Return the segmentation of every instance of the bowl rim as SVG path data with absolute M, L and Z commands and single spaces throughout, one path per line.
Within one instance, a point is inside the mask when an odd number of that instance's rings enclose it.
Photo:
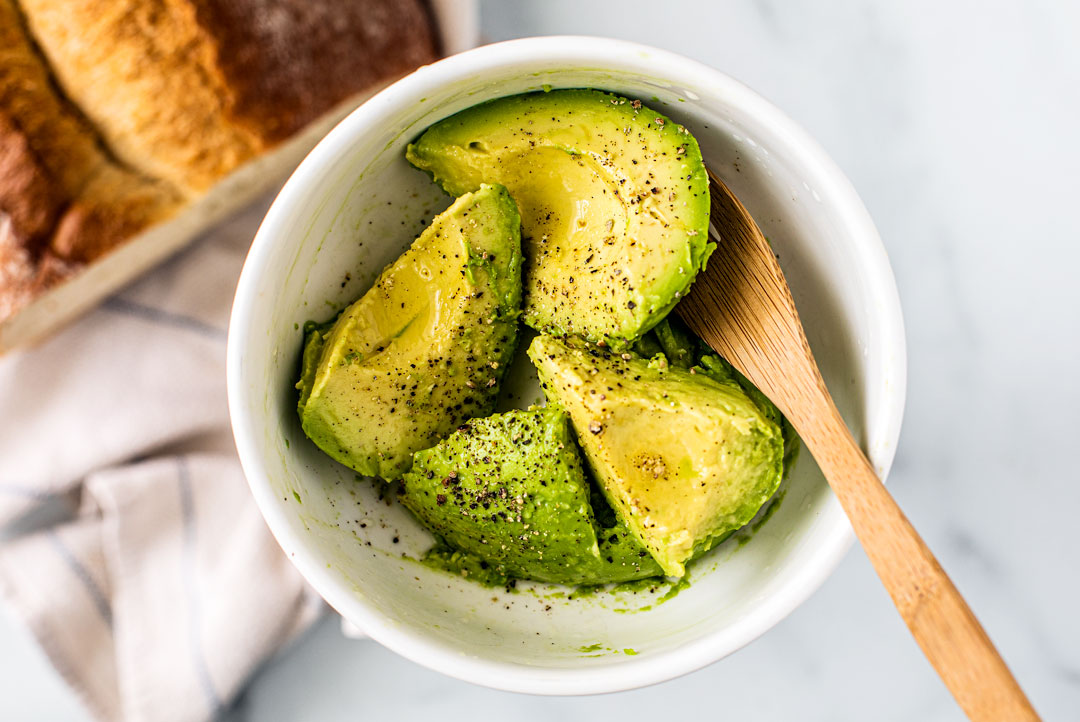
M 340 122 L 301 163 L 279 192 L 256 234 L 238 282 L 229 327 L 227 351 L 227 387 L 231 423 L 242 468 L 257 505 L 277 541 L 304 578 L 335 610 L 374 640 L 406 658 L 457 679 L 506 691 L 553 695 L 575 695 L 622 691 L 667 681 L 706 666 L 743 647 L 774 626 L 812 595 L 831 574 L 854 542 L 853 530 L 837 504 L 812 562 L 779 580 L 779 587 L 738 622 L 670 650 L 615 660 L 608 664 L 568 670 L 470 657 L 442 642 L 397 625 L 350 592 L 307 546 L 302 534 L 294 530 L 266 479 L 268 475 L 255 440 L 257 424 L 247 415 L 242 377 L 243 341 L 257 302 L 259 277 L 275 248 L 276 231 L 306 191 L 364 128 L 402 97 L 425 97 L 449 81 L 503 66 L 541 59 L 564 62 L 568 59 L 599 69 L 616 62 L 624 69 L 643 59 L 669 77 L 693 78 L 728 98 L 785 143 L 787 153 L 816 172 L 816 183 L 827 192 L 840 224 L 853 230 L 855 265 L 865 271 L 878 318 L 884 320 L 884 356 L 892 361 L 891 393 L 881 412 L 866 421 L 892 442 L 898 439 L 906 395 L 906 345 L 898 292 L 886 252 L 874 224 L 851 183 L 818 143 L 788 116 L 756 92 L 717 69 L 672 52 L 629 41 L 601 37 L 562 35 L 510 40 L 476 48 L 423 67 L 379 92 Z M 892 461 L 890 452 L 882 470 L 886 476 Z

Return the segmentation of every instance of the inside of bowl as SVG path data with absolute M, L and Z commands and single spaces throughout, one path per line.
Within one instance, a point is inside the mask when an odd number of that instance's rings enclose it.
M 783 138 L 771 137 L 746 111 L 713 92 L 645 74 L 524 63 L 430 89 L 426 95 L 367 110 L 380 119 L 296 191 L 292 212 L 277 216 L 273 247 L 260 260 L 258 302 L 243 341 L 243 399 L 255 419 L 265 481 L 273 491 L 278 521 L 296 532 L 292 556 L 318 560 L 347 594 L 325 594 L 347 618 L 373 634 L 375 625 L 404 644 L 418 639 L 466 659 L 518 664 L 537 670 L 626 665 L 704 641 L 733 649 L 764 630 L 745 625 L 746 618 L 763 615 L 821 577 L 801 572 L 821 567 L 821 545 L 841 549 L 846 532 L 840 512 L 812 458 L 804 452 L 767 520 L 736 535 L 693 566 L 690 586 L 661 603 L 664 590 L 573 596 L 565 588 L 524 584 L 513 592 L 487 588 L 415 563 L 432 539 L 379 482 L 362 480 L 324 455 L 302 434 L 295 411 L 298 362 L 303 322 L 326 319 L 365 291 L 382 267 L 396 258 L 450 198 L 404 160 L 405 145 L 431 123 L 484 99 L 550 87 L 597 87 L 638 99 L 686 125 L 699 140 L 707 162 L 750 209 L 778 253 L 826 380 L 849 424 L 881 467 L 892 459 L 885 433 L 869 424 L 890 402 L 890 360 L 882 357 L 870 295 L 851 253 L 860 241 L 832 210 L 825 189 L 815 187 L 810 170 L 786 158 Z M 541 398 L 527 361 L 519 358 L 501 405 L 525 407 Z

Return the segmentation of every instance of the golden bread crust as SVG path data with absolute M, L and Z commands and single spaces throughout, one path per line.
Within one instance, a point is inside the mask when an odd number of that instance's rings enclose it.
M 170 182 L 191 196 L 207 191 L 219 178 L 293 133 L 341 101 L 380 80 L 406 71 L 436 58 L 435 39 L 421 0 L 20 0 L 30 30 L 45 53 L 65 94 L 91 119 L 117 158 L 149 175 Z
M 419 0 L 0 0 L 0 325 L 35 298 L 126 241 L 196 204 L 225 177 L 370 87 L 437 58 L 438 48 L 427 4 Z
M 23 29 L 21 16 L 11 0 L 0 0 L 0 223 L 4 224 L 0 246 L 0 319 L 5 318 L 30 299 L 151 224 L 167 217 L 179 207 L 180 195 L 165 183 L 148 179 L 115 164 L 104 151 L 93 129 L 56 90 L 47 67 Z

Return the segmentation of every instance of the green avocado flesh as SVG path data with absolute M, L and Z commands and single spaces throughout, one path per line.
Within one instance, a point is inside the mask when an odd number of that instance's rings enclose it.
M 403 476 L 402 502 L 423 522 L 453 548 L 482 559 L 485 566 L 500 576 L 574 585 L 619 582 L 659 575 L 663 572 L 627 528 L 611 518 L 606 526 L 597 521 L 590 498 L 590 485 L 584 473 L 568 415 L 556 405 L 527 411 L 513 411 L 467 422 L 438 446 L 415 454 L 412 470 Z
M 740 389 L 750 397 L 768 419 L 780 425 L 784 443 L 783 474 L 786 479 L 797 457 L 799 448 L 799 438 L 793 427 L 771 400 L 723 358 L 718 355 L 682 323 L 673 313 L 659 323 L 635 345 L 634 350 L 640 357 L 651 358 L 661 353 L 671 365 L 685 369 L 695 368 L 695 372 L 705 374 L 714 380 Z
M 364 296 L 347 308 L 331 326 L 309 324 L 303 355 L 298 409 L 304 431 L 325 453 L 362 474 L 395 480 L 410 467 L 413 453 L 432 446 L 467 419 L 489 413 L 516 343 L 521 296 L 520 220 L 515 204 L 504 187 L 487 185 L 461 196 L 428 227 L 396 262 L 386 268 Z
M 697 141 L 683 127 L 637 102 L 596 90 L 571 89 L 506 97 L 471 107 L 432 126 L 407 148 L 407 160 L 430 174 L 451 196 L 473 191 L 485 182 L 506 185 L 521 211 L 525 255 L 523 320 L 535 329 L 558 335 L 573 334 L 620 349 L 629 345 L 663 318 L 689 287 L 713 247 L 708 240 L 709 205 L 708 180 Z
M 772 418 L 736 383 L 718 381 L 696 367 L 680 368 L 661 355 L 649 360 L 632 353 L 614 353 L 573 340 L 538 335 L 528 349 L 548 399 L 562 406 L 569 414 L 587 460 L 613 510 L 669 576 L 683 576 L 687 562 L 750 521 L 781 484 L 785 443 L 777 418 Z

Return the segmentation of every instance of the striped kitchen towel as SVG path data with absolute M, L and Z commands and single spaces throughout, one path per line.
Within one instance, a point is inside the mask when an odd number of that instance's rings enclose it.
M 257 665 L 314 620 L 322 607 L 274 542 L 247 491 L 228 427 L 224 373 L 226 325 L 235 285 L 248 244 L 266 208 L 264 201 L 219 227 L 190 249 L 37 348 L 0 358 L 0 567 L 0 591 L 9 607 L 26 623 L 51 660 L 94 716 L 104 720 L 200 720 L 212 718 L 228 705 Z

